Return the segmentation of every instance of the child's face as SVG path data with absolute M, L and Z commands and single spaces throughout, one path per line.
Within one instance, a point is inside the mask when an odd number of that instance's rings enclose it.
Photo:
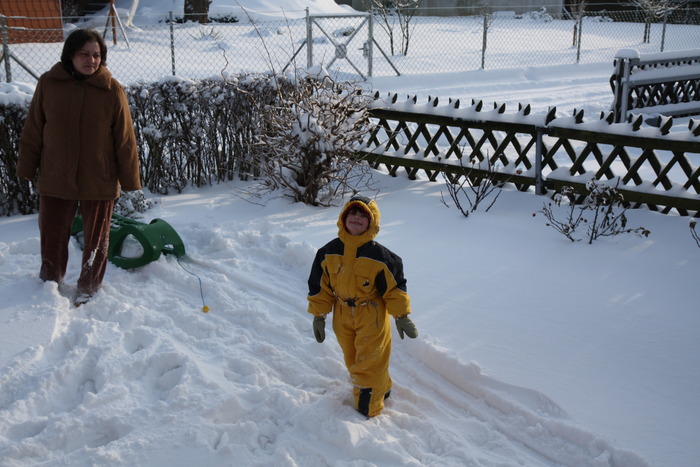
M 368 228 L 369 224 L 369 218 L 367 214 L 361 208 L 354 207 L 349 210 L 345 220 L 345 228 L 351 235 L 355 236 L 363 234 Z

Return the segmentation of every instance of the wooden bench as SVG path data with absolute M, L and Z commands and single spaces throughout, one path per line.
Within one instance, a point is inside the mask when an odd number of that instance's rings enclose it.
M 633 49 L 621 49 L 616 53 L 614 62 L 615 70 L 609 81 L 614 95 L 613 107 L 614 121 L 618 123 L 626 121 L 630 112 L 639 109 L 645 109 L 639 113 L 650 113 L 677 117 L 700 114 L 700 49 L 694 49 L 670 52 L 642 54 Z

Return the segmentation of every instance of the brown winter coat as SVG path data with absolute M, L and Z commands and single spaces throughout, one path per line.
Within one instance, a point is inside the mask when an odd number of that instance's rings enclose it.
M 33 97 L 20 141 L 20 152 L 16 176 L 32 179 L 38 172 L 38 189 L 41 195 L 74 200 L 109 200 L 119 196 L 119 188 L 126 191 L 141 190 L 137 150 L 132 121 L 125 92 L 122 87 L 102 65 L 94 74 L 83 80 L 77 80 L 58 63 L 40 78 Z

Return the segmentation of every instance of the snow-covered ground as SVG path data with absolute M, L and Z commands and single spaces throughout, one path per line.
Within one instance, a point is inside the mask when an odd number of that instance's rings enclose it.
M 177 230 L 188 251 L 181 264 L 171 255 L 131 272 L 109 265 L 103 289 L 86 306 L 71 308 L 65 291 L 38 279 L 39 245 L 36 215 L 0 218 L 0 466 L 55 465 L 126 465 L 163 466 L 217 465 L 360 466 L 368 465 L 595 466 L 692 466 L 700 457 L 700 376 L 696 360 L 700 352 L 697 280 L 700 274 L 700 251 L 689 234 L 688 219 L 641 210 L 629 212 L 629 224 L 649 228 L 650 237 L 619 236 L 592 243 L 572 243 L 547 226 L 541 213 L 544 198 L 506 190 L 488 213 L 478 212 L 467 218 L 442 203 L 443 183 L 375 175 L 383 224 L 378 240 L 403 257 L 419 338 L 400 340 L 395 332 L 391 370 L 395 386 L 383 415 L 367 421 L 352 409 L 349 379 L 332 331 L 323 345 L 315 342 L 306 308 L 306 279 L 316 249 L 335 236 L 338 208 L 313 208 L 272 197 L 263 205 L 245 201 L 248 184 L 237 182 L 166 196 L 147 195 L 157 203 L 142 219 L 163 218 Z M 519 102 L 531 103 L 535 113 L 554 105 L 563 112 L 583 107 L 590 116 L 610 107 L 609 63 L 374 79 L 370 83 L 381 91 L 506 102 L 511 110 Z M 80 250 L 72 243 L 67 283 L 76 283 Z M 199 284 L 198 275 L 209 313 L 203 313 Z M 7 93 L 32 86 L 4 86 Z

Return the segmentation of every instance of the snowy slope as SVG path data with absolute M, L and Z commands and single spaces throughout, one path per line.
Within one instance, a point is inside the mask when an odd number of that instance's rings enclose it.
M 694 466 L 700 458 L 700 377 L 696 361 L 700 348 L 696 285 L 700 269 L 700 252 L 688 233 L 688 219 L 642 211 L 630 213 L 630 223 L 651 229 L 650 238 L 618 237 L 588 245 L 571 243 L 544 225 L 540 197 L 506 191 L 489 213 L 476 213 L 467 219 L 442 204 L 442 184 L 376 175 L 383 223 L 378 239 L 403 257 L 420 338 L 395 341 L 391 370 L 395 385 L 383 416 L 367 421 L 352 410 L 349 381 L 333 334 L 321 346 L 314 341 L 306 308 L 306 279 L 315 250 L 336 235 L 337 208 L 311 208 L 272 198 L 264 206 L 244 200 L 248 185 L 238 182 L 160 198 L 144 219 L 165 218 L 183 238 L 188 254 L 181 264 L 167 256 L 136 271 L 125 271 L 109 265 L 103 289 L 85 307 L 71 308 L 65 291 L 38 280 L 39 246 L 36 215 L 0 218 L 0 465 L 130 465 L 165 466 L 216 465 L 301 465 L 658 466 Z M 561 115 L 582 107 L 591 116 L 610 107 L 609 63 L 371 79 L 371 84 L 379 91 L 506 102 L 510 111 L 520 102 L 530 103 L 536 113 L 556 105 Z M 68 286 L 77 280 L 79 249 L 71 245 Z M 168 11 L 176 1 L 140 1 L 140 7 Z M 203 313 L 198 279 L 183 268 L 199 276 L 210 313 Z M 305 2 L 289 2 L 283 8 L 303 10 Z M 262 12 L 259 2 L 240 2 Z
M 395 339 L 393 365 L 394 390 L 384 415 L 367 422 L 353 410 L 346 371 L 334 336 L 319 346 L 310 333 L 310 318 L 305 311 L 305 278 L 317 244 L 333 234 L 334 209 L 315 209 L 272 199 L 264 209 L 237 198 L 233 186 L 223 186 L 165 198 L 148 214 L 169 220 L 181 235 L 190 253 L 182 264 L 202 279 L 205 301 L 212 311 L 202 313 L 197 279 L 181 268 L 173 257 L 165 257 L 138 270 L 129 272 L 110 266 L 104 287 L 91 302 L 75 310 L 53 284 L 42 284 L 35 276 L 37 238 L 20 239 L 4 249 L 2 281 L 27 292 L 15 295 L 14 305 L 2 309 L 3 314 L 50 316 L 56 321 L 52 333 L 15 357 L 0 374 L 0 451 L 4 465 L 94 464 L 141 465 L 323 465 L 359 462 L 363 465 L 646 465 L 645 461 L 576 422 L 547 394 L 511 384 L 483 372 L 478 362 L 469 362 L 442 345 L 444 338 L 460 338 L 456 331 L 449 335 L 433 331 L 447 321 L 458 327 L 474 313 L 469 306 L 436 315 L 426 305 L 444 306 L 450 299 L 438 290 L 427 296 L 421 262 L 416 252 L 425 241 L 412 231 L 412 242 L 400 241 L 399 224 L 410 224 L 411 204 L 422 219 L 449 228 L 443 247 L 432 250 L 438 263 L 456 243 L 462 229 L 470 227 L 452 210 L 438 209 L 438 184 L 385 179 L 379 202 L 385 213 L 385 241 L 399 244 L 414 291 L 415 320 L 422 332 L 417 341 Z M 513 207 L 533 206 L 528 194 L 506 193 Z M 444 277 L 445 288 L 453 291 L 460 271 L 454 268 Z M 479 264 L 485 276 L 503 278 L 485 264 Z M 490 254 L 502 264 L 513 250 Z M 74 249 L 69 270 L 77 271 L 78 250 Z M 425 197 L 433 201 L 434 214 L 429 214 Z M 402 216 L 396 203 L 408 204 Z M 542 244 L 558 243 L 550 237 Z

